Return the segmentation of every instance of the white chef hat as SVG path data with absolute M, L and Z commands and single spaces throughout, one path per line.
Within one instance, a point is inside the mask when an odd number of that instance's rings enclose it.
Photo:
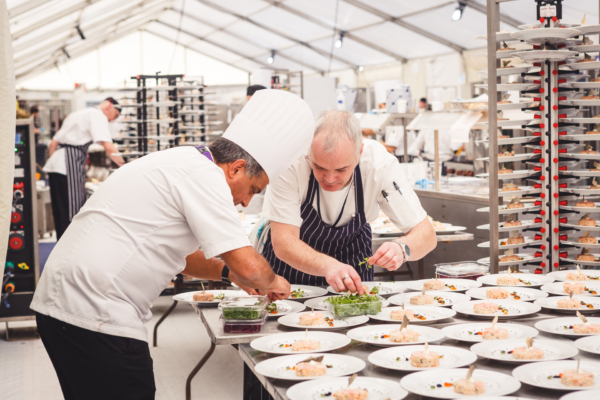
M 305 101 L 296 95 L 282 90 L 261 90 L 256 92 L 228 127 L 223 137 L 237 144 L 250 154 L 263 168 L 272 183 L 295 161 L 309 149 L 314 133 L 314 118 L 309 106 Z

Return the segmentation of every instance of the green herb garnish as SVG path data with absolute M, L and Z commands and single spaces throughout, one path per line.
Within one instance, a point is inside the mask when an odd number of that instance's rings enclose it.
M 326 301 L 333 305 L 333 313 L 338 317 L 345 317 L 369 314 L 373 315 L 381 312 L 382 304 L 381 298 L 376 295 L 372 295 L 366 294 L 361 296 L 356 293 L 354 294 L 350 294 L 332 297 L 329 297 Z
M 366 264 L 368 268 L 372 268 L 372 265 L 369 264 L 369 257 L 365 257 L 363 261 L 362 261 L 358 264 L 359 268 L 361 265 Z
M 267 312 L 271 314 L 276 314 L 278 312 L 277 305 L 275 302 L 271 302 L 267 307 Z
M 291 291 L 291 297 L 294 298 L 302 298 L 306 296 L 305 292 L 303 290 L 299 289 Z
M 215 295 L 215 299 L 221 300 L 224 299 L 225 295 L 226 294 L 222 293 L 220 294 L 216 296 Z
M 370 291 L 370 294 L 379 294 L 379 288 L 378 286 L 374 286 Z

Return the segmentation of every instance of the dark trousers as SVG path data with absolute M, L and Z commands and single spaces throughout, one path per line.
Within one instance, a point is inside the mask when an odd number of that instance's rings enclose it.
M 58 240 L 63 234 L 71 222 L 69 215 L 69 208 L 68 185 L 67 176 L 57 173 L 48 173 L 52 206 L 52 210 L 57 239 Z
M 150 355 L 148 344 L 143 341 L 100 333 L 77 327 L 42 314 L 36 313 L 36 320 L 41 339 L 49 355 L 57 374 L 65 400 L 151 400 L 155 398 L 155 384 L 153 370 L 153 361 Z

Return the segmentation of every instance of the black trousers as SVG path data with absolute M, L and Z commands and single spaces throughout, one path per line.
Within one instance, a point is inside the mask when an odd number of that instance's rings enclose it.
M 61 237 L 71 222 L 69 215 L 69 208 L 68 185 L 67 176 L 59 173 L 48 173 L 52 206 L 52 210 L 55 228 L 57 236 L 57 241 Z
M 152 360 L 147 342 L 100 333 L 77 327 L 42 314 L 36 313 L 37 326 L 43 343 L 49 355 L 57 374 L 65 400 L 155 400 L 155 385 Z

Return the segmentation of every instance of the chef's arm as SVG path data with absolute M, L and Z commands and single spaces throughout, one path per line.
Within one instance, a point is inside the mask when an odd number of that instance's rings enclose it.
M 51 155 L 55 152 L 59 145 L 59 142 L 53 139 L 52 139 L 50 144 L 49 147 L 49 156 L 53 156 Z
M 119 152 L 114 143 L 110 142 L 98 142 L 104 147 L 106 155 L 116 164 L 120 167 L 124 165 L 125 163 L 124 159 L 121 156 L 117 155 Z
M 437 247 L 437 237 L 433 226 L 426 217 L 425 219 L 418 224 L 405 235 L 399 238 L 399 240 L 405 243 L 409 248 L 411 252 L 410 261 L 419 260 Z
M 277 257 L 294 268 L 301 271 L 312 275 L 325 277 L 328 283 L 335 289 L 341 291 L 349 290 L 353 292 L 359 291 L 359 294 L 364 294 L 360 278 L 355 269 L 351 266 L 344 264 L 329 256 L 319 252 L 313 249 L 300 239 L 300 228 L 293 225 L 271 221 L 271 234 L 274 252 Z

